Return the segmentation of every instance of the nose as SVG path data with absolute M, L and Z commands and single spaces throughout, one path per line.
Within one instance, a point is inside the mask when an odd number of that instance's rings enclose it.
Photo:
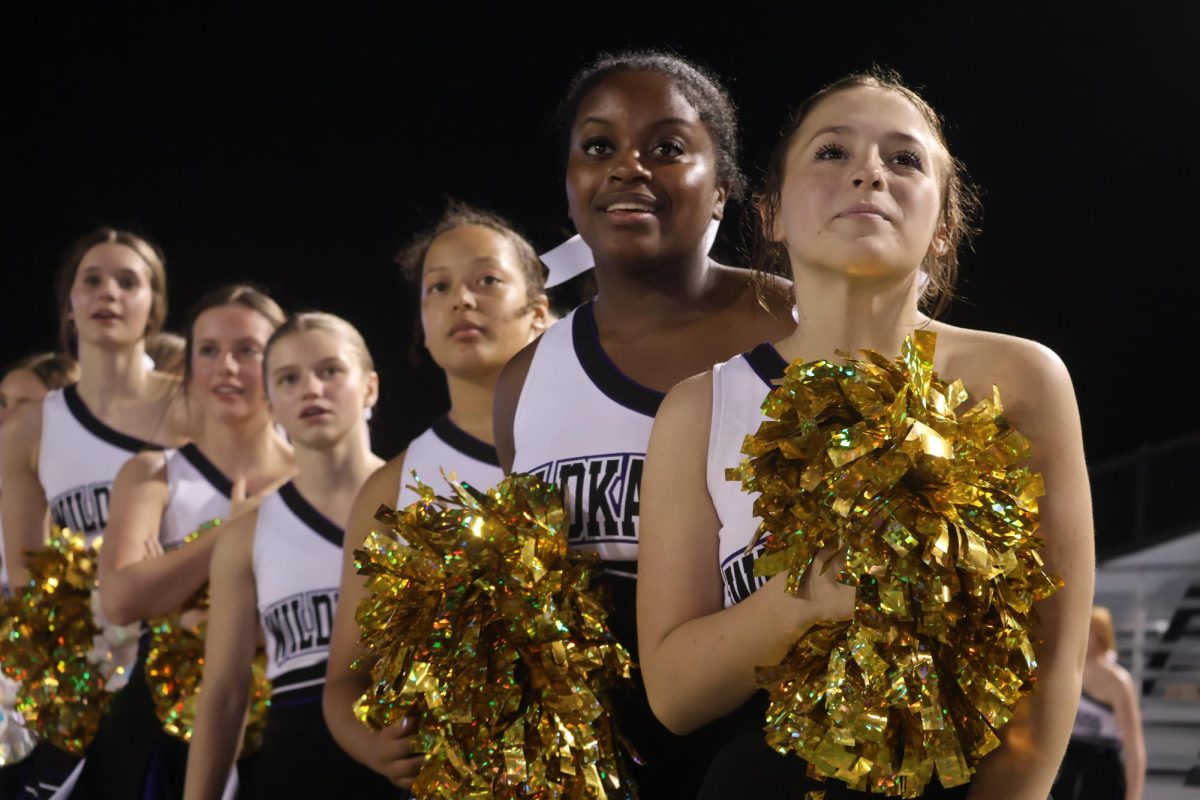
M 308 371 L 304 373 L 302 389 L 302 398 L 308 398 L 318 397 L 321 393 L 321 382 L 314 371 Z
M 456 283 L 452 292 L 453 308 L 456 310 L 467 308 L 476 309 L 476 301 L 473 293 L 465 281 Z
M 232 350 L 227 350 L 222 355 L 220 362 L 221 371 L 228 374 L 236 373 L 238 367 L 235 355 Z
M 882 189 L 885 175 L 884 166 L 880 157 L 876 151 L 872 150 L 865 154 L 857 165 L 852 175 L 852 183 L 855 188 L 860 188 L 865 184 L 876 190 Z
M 650 179 L 651 173 L 642 162 L 640 152 L 634 148 L 625 148 L 618 153 L 618 157 L 612 162 L 612 168 L 609 175 L 609 180 L 618 183 L 628 181 L 644 181 Z

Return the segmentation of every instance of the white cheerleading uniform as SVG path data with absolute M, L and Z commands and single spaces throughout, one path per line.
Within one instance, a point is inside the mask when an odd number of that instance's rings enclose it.
M 192 443 L 180 448 L 166 451 L 166 472 L 168 488 L 168 498 L 160 528 L 159 538 L 164 550 L 171 550 L 184 544 L 186 537 L 205 523 L 218 519 L 225 520 L 229 514 L 231 503 L 232 482 Z
M 107 521 L 112 485 L 119 470 L 130 457 L 143 450 L 161 448 L 111 428 L 91 413 L 73 385 L 49 393 L 43 401 L 42 433 L 39 447 L 38 474 L 55 524 L 86 535 L 89 543 L 104 531 Z
M 1081 741 L 1096 745 L 1119 747 L 1122 742 L 1122 736 L 1113 707 L 1083 692 L 1081 695 L 1076 717 L 1071 734 L 1072 741 Z
M 503 474 L 495 447 L 474 437 L 454 424 L 447 416 L 443 416 L 410 443 L 405 454 L 397 506 L 403 508 L 418 500 L 418 496 L 410 487 L 414 485 L 413 472 L 419 477 L 422 483 L 432 486 L 438 494 L 446 494 L 442 471 L 449 477 L 453 472 L 459 481 L 482 491 L 492 488 L 502 480 Z
M 525 380 L 513 422 L 514 454 L 513 472 L 532 473 L 561 487 L 565 496 L 571 546 L 598 553 L 612 572 L 636 578 L 640 508 L 640 483 L 653 420 L 664 394 L 637 383 L 620 372 L 601 348 L 591 303 L 584 304 L 548 329 L 540 339 Z
M 344 531 L 323 515 L 301 496 L 293 483 L 289 482 L 262 501 L 259 509 L 253 545 L 253 567 L 260 620 L 266 639 L 267 675 L 273 684 L 273 697 L 323 684 L 341 575 L 341 560 Z
M 745 599 L 764 583 L 766 579 L 754 577 L 753 565 L 762 543 L 752 552 L 746 552 L 761 520 L 754 516 L 753 507 L 756 497 L 744 491 L 739 481 L 726 480 L 725 469 L 738 466 L 746 457 L 741 452 L 745 437 L 756 432 L 765 418 L 761 408 L 775 381 L 782 377 L 787 364 L 771 344 L 764 343 L 753 350 L 714 367 L 712 371 L 713 398 L 706 473 L 708 490 L 719 520 L 719 563 L 724 589 L 724 606 L 729 607 Z

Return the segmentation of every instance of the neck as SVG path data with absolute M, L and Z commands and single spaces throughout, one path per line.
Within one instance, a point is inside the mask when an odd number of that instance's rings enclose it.
M 145 395 L 148 373 L 144 361 L 144 342 L 138 341 L 136 345 L 127 349 L 113 350 L 102 348 L 83 342 L 79 344 L 80 379 L 76 387 L 80 396 L 94 413 L 100 414 L 121 401 L 139 399 Z
M 872 349 L 890 358 L 898 355 L 904 339 L 931 321 L 918 310 L 919 291 L 916 272 L 893 279 L 868 280 L 829 270 L 820 270 L 794 265 L 793 274 L 798 324 L 796 331 L 779 345 L 788 359 L 801 358 L 805 360 L 834 357 L 839 350 L 857 357 L 860 349 Z
M 498 373 L 492 373 L 476 378 L 454 376 L 447 373 L 446 377 L 451 406 L 448 415 L 454 424 L 474 437 L 489 444 L 494 444 L 493 427 L 493 398 Z
M 598 264 L 595 273 L 598 290 L 594 308 L 597 324 L 607 328 L 610 320 L 620 320 L 621 328 L 635 334 L 641 331 L 660 328 L 664 322 L 703 313 L 702 302 L 712 283 L 712 262 L 705 253 L 697 251 L 686 258 L 663 262 L 645 263 L 634 269 Z
M 206 420 L 196 442 L 203 452 L 229 478 L 246 477 L 261 472 L 264 466 L 269 466 L 273 455 L 283 451 L 287 448 L 275 431 L 269 414 L 264 412 L 240 420 L 226 421 Z
M 295 462 L 298 472 L 293 481 L 300 493 L 310 500 L 335 496 L 347 500 L 347 507 L 367 479 L 383 462 L 369 450 L 364 428 L 365 423 L 361 423 L 331 446 L 320 449 L 312 449 L 298 443 L 294 445 Z M 345 520 L 334 520 L 344 525 Z

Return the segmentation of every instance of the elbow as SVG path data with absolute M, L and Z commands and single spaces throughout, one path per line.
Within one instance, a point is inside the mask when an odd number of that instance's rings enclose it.
M 679 736 L 687 735 L 702 727 L 703 721 L 698 720 L 694 713 L 694 704 L 687 703 L 684 698 L 679 697 L 677 692 L 672 692 L 668 679 L 658 680 L 653 679 L 654 670 L 650 670 L 643 659 L 642 671 L 644 684 L 650 709 L 656 718 L 672 733 Z
M 128 625 L 139 621 L 141 617 L 139 610 L 124 593 L 111 588 L 100 591 L 100 604 L 103 615 L 109 622 L 118 625 Z

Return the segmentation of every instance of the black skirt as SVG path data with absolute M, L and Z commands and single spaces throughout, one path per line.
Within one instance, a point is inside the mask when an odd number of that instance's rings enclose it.
M 321 707 L 322 685 L 291 691 L 272 697 L 262 746 L 239 773 L 241 784 L 238 800 L 294 800 L 340 798 L 402 800 L 409 794 L 349 757 L 334 740 L 326 727 Z
M 1052 791 L 1053 800 L 1124 800 L 1126 787 L 1124 768 L 1120 755 L 1120 746 L 1114 743 L 1098 743 L 1072 739 L 1069 744 Z

